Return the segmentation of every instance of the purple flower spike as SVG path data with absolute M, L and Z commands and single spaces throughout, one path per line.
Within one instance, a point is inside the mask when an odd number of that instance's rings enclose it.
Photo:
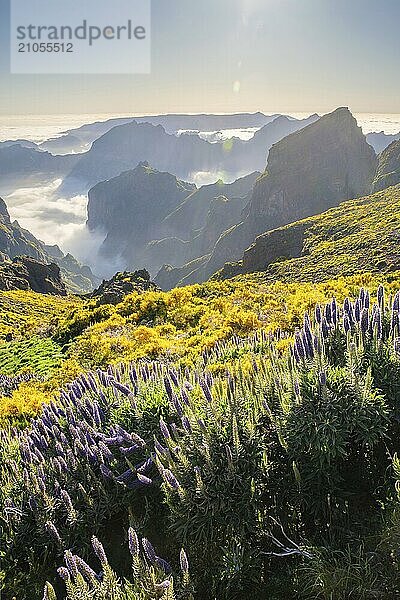
M 169 439 L 171 436 L 167 425 L 161 417 L 160 422 L 160 428 L 161 432 L 165 439 Z
M 156 564 L 163 570 L 165 574 L 167 574 L 171 573 L 171 565 L 165 560 L 159 557 L 156 557 Z
M 91 581 L 97 580 L 97 575 L 91 567 L 82 559 L 78 556 L 75 555 L 74 558 L 76 562 L 79 571 L 83 577 L 87 579 L 88 582 L 93 582 Z
M 62 541 L 57 529 L 53 523 L 49 521 L 46 524 L 46 529 L 48 532 L 53 538 L 56 541 L 58 545 L 62 546 Z
M 182 418 L 183 414 L 183 409 L 181 404 L 179 400 L 175 394 L 173 394 L 172 401 L 175 409 L 179 417 Z
M 182 548 L 180 552 L 180 564 L 182 572 L 186 574 L 189 572 L 189 565 L 186 553 L 183 548 Z
M 157 556 L 155 552 L 154 548 L 147 538 L 143 538 L 142 540 L 142 544 L 145 554 L 147 558 L 151 564 L 155 564 L 156 562 Z
M 130 552 L 133 558 L 138 557 L 139 553 L 139 542 L 137 534 L 135 530 L 131 527 L 130 527 L 128 531 L 128 543 Z
M 326 372 L 322 371 L 319 374 L 319 381 L 321 386 L 325 386 L 327 382 Z
M 166 448 L 161 445 L 157 439 L 155 439 L 154 445 L 156 450 L 161 454 L 165 454 L 167 452 Z
M 318 324 L 321 324 L 322 318 L 322 313 L 321 308 L 319 304 L 317 304 L 315 308 L 315 319 Z
M 143 484 L 146 485 L 150 485 L 153 483 L 151 479 L 140 473 L 137 473 L 138 480 Z
M 70 579 L 70 574 L 67 568 L 63 567 L 61 567 L 57 569 L 57 571 L 60 577 L 66 582 L 68 582 Z
M 201 388 L 205 397 L 207 401 L 207 402 L 211 404 L 213 400 L 211 392 L 207 382 L 204 381 L 200 383 Z
M 369 314 L 368 309 L 365 308 L 362 310 L 360 324 L 361 330 L 364 334 L 367 333 L 369 326 Z
M 383 285 L 379 285 L 377 292 L 377 300 L 380 307 L 383 307 L 384 303 L 384 293 L 385 293 Z
M 102 566 L 104 566 L 108 564 L 108 560 L 103 546 L 96 536 L 92 536 L 91 540 L 93 549 Z
M 172 489 L 177 490 L 181 487 L 178 481 L 171 471 L 168 469 L 164 469 L 162 474 L 165 482 L 169 485 Z
M 188 434 L 190 434 L 192 430 L 191 427 L 189 420 L 187 416 L 183 416 L 182 419 L 182 425 L 185 430 Z
M 173 391 L 170 379 L 167 377 L 165 377 L 164 380 L 164 384 L 167 395 L 170 401 L 172 400 L 173 395 Z
M 64 560 L 69 572 L 75 580 L 78 574 L 78 568 L 76 563 L 75 558 L 72 554 L 71 551 L 67 550 L 64 554 Z
M 100 465 L 100 470 L 103 477 L 108 480 L 113 480 L 114 478 L 112 471 L 106 466 L 103 464 Z

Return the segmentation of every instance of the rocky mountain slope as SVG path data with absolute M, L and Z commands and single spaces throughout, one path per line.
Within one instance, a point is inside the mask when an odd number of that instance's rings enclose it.
M 64 255 L 58 246 L 48 246 L 34 237 L 31 233 L 20 226 L 17 221 L 12 222 L 4 200 L 0 198 L 0 265 L 6 262 L 7 273 L 10 273 L 10 262 L 17 257 L 26 256 L 30 257 L 39 263 L 49 264 L 54 263 L 59 267 L 67 287 L 71 292 L 78 293 L 83 293 L 88 292 L 100 282 L 93 274 L 90 268 L 82 265 L 70 254 Z M 25 261 L 24 266 L 34 264 Z M 22 263 L 20 258 L 18 264 Z M 3 273 L 3 280 L 5 276 Z
M 161 287 L 206 280 L 226 262 L 240 259 L 244 251 L 261 233 L 310 215 L 317 214 L 347 199 L 364 195 L 370 191 L 377 164 L 376 156 L 348 108 L 340 108 L 298 132 L 288 136 L 272 147 L 269 154 L 266 172 L 256 182 L 252 196 L 244 212 L 242 221 L 222 234 L 211 253 L 197 260 L 193 270 L 189 264 L 181 270 L 165 267 L 155 280 Z
M 89 191 L 88 212 L 87 224 L 90 231 L 100 230 L 105 233 L 106 237 L 101 247 L 100 252 L 104 257 L 113 258 L 120 256 L 127 266 L 141 265 L 144 258 L 143 254 L 147 243 L 160 237 L 163 219 L 197 188 L 192 184 L 183 181 L 168 173 L 162 173 L 150 167 L 148 163 L 142 162 L 133 170 L 123 173 L 117 177 L 98 184 Z
M 101 255 L 109 259 L 117 259 L 128 269 L 144 267 L 155 273 L 167 261 L 182 265 L 212 247 L 227 225 L 236 223 L 240 219 L 242 210 L 247 202 L 247 197 L 259 173 L 254 173 L 231 184 L 224 184 L 221 180 L 214 184 L 197 189 L 195 185 L 183 181 L 168 173 L 163 173 L 152 168 L 146 163 L 140 163 L 136 168 L 108 181 L 98 184 L 89 191 L 88 216 L 87 225 L 91 231 L 99 230 L 105 233 L 106 237 L 100 249 Z
M 137 292 L 154 291 L 158 290 L 157 286 L 151 281 L 150 276 L 147 270 L 142 269 L 134 272 L 117 272 L 110 280 L 103 280 L 100 286 L 85 297 L 96 300 L 96 305 L 110 304 L 115 305 L 121 302 L 125 296 L 133 292 Z
M 4 291 L 15 290 L 28 290 L 45 294 L 67 296 L 67 290 L 61 276 L 60 267 L 54 263 L 45 263 L 37 260 L 29 256 L 22 256 L 20 257 L 15 257 L 11 260 L 7 259 L 0 262 L 0 290 Z
M 321 281 L 338 276 L 370 271 L 386 273 L 400 269 L 400 184 L 371 195 L 342 203 L 337 207 L 323 213 L 265 233 L 256 238 L 255 242 L 246 250 L 241 261 L 234 263 L 227 263 L 215 277 L 224 279 L 242 274 L 263 271 L 267 278 L 277 279 L 285 281 Z
M 378 191 L 393 185 L 400 183 L 400 141 L 393 141 L 382 153 L 379 157 L 379 161 L 377 170 L 373 185 L 373 191 Z
M 70 171 L 78 160 L 77 155 L 59 156 L 54 156 L 47 152 L 40 151 L 34 147 L 28 147 L 18 144 L 6 145 L 8 144 L 0 145 L 0 167 L 1 193 L 5 194 L 19 186 L 51 181 L 53 179 L 65 177 Z

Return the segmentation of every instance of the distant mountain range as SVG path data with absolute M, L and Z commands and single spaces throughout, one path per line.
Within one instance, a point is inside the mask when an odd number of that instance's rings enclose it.
M 272 145 L 290 133 L 297 131 L 318 120 L 318 115 L 314 115 L 302 121 L 279 117 L 265 126 L 248 142 L 235 137 L 223 143 L 211 143 L 196 136 L 187 134 L 179 136 L 168 134 L 161 125 L 155 126 L 148 123 L 139 123 L 135 122 L 115 127 L 94 142 L 90 151 L 81 155 L 69 174 L 65 179 L 60 193 L 82 193 L 97 183 L 117 176 L 122 172 L 134 168 L 138 163 L 146 161 L 157 170 L 172 173 L 182 179 L 193 181 L 198 172 L 212 173 L 225 173 L 224 178 L 233 180 L 239 176 L 259 170 L 264 170 L 268 152 Z
M 10 144 L 6 143 L 0 144 L 0 193 L 4 195 L 18 188 L 27 185 L 36 185 L 67 176 L 77 161 L 79 155 L 54 156 L 47 152 L 43 152 L 23 141 L 23 145 L 19 144 Z
M 81 265 L 71 254 L 64 255 L 58 246 L 48 246 L 36 238 L 28 231 L 20 226 L 17 221 L 12 222 L 4 200 L 0 198 L 0 269 L 2 274 L 0 285 L 1 289 L 12 289 L 21 285 L 15 281 L 21 279 L 27 282 L 28 287 L 23 289 L 32 289 L 46 293 L 57 293 L 49 290 L 45 286 L 41 289 L 34 289 L 40 284 L 29 285 L 29 279 L 28 275 L 32 275 L 32 281 L 37 281 L 31 272 L 32 268 L 35 273 L 41 273 L 39 280 L 44 281 L 46 277 L 46 269 L 39 265 L 55 265 L 51 269 L 47 270 L 48 276 L 56 285 L 57 290 L 57 270 L 59 270 L 67 289 L 71 292 L 78 293 L 90 292 L 99 282 L 89 267 Z M 27 256 L 33 260 L 26 260 Z M 49 289 L 54 288 L 53 283 Z
M 400 140 L 400 132 L 392 135 L 381 132 L 379 133 L 371 133 L 367 134 L 366 138 L 368 142 L 375 150 L 376 154 L 380 154 L 384 150 L 394 141 Z
M 65 180 L 59 192 L 67 196 L 85 193 L 95 184 L 134 168 L 139 162 L 146 161 L 159 170 L 172 173 L 185 180 L 194 181 L 198 174 L 207 173 L 209 179 L 218 174 L 224 174 L 224 179 L 232 181 L 239 177 L 257 170 L 264 170 L 269 149 L 276 143 L 291 133 L 297 131 L 318 119 L 318 114 L 302 120 L 280 115 L 246 114 L 232 115 L 160 115 L 131 118 L 118 118 L 90 124 L 71 130 L 60 136 L 39 144 L 23 139 L 0 142 L 0 160 L 1 194 L 9 193 L 19 186 L 36 185 L 58 177 Z M 193 133 L 201 131 L 211 131 L 241 129 L 251 127 L 258 130 L 250 140 L 246 141 L 234 137 L 229 140 L 211 143 Z M 367 140 L 379 154 L 392 142 L 400 138 L 400 134 L 388 135 L 382 132 L 367 134 Z M 192 131 L 178 136 L 174 134 L 183 131 Z
M 320 118 L 316 113 L 303 121 L 280 115 L 249 114 L 239 115 L 164 115 L 117 119 L 85 125 L 40 145 L 23 139 L 0 143 L 0 166 L 1 190 L 6 193 L 20 185 L 34 185 L 57 178 L 64 180 L 57 193 L 68 197 L 88 191 L 88 231 L 104 234 L 99 259 L 129 270 L 148 269 L 159 286 L 165 288 L 205 280 L 228 263 L 238 263 L 257 237 L 305 217 L 321 213 L 345 200 L 378 191 L 400 182 L 399 152 L 400 134 L 392 136 L 381 133 L 364 135 L 348 109 L 342 108 Z M 87 267 L 83 267 L 70 255 L 65 256 L 57 246 L 49 248 L 9 218 L 7 209 L 3 207 L 3 229 L 0 233 L 0 249 L 6 262 L 22 254 L 43 262 L 58 264 L 70 290 L 87 292 L 99 282 Z M 221 142 L 212 143 L 193 134 L 174 135 L 180 130 L 216 131 L 244 127 L 259 128 L 251 139 L 244 141 L 237 137 Z M 46 150 L 63 151 L 68 145 L 93 143 L 91 149 L 81 154 L 53 155 Z M 198 174 L 223 178 L 212 184 L 198 187 L 193 183 Z M 292 256 L 291 244 L 286 238 L 287 254 Z M 298 251 L 298 244 L 293 237 L 294 250 Z M 379 155 L 379 163 L 371 144 Z M 223 270 L 229 272 L 229 264 Z
M 226 115 L 200 114 L 195 115 L 181 114 L 151 115 L 140 117 L 131 117 L 115 118 L 100 122 L 91 123 L 67 131 L 63 134 L 41 144 L 41 148 L 50 152 L 61 153 L 80 152 L 87 149 L 93 142 L 116 126 L 127 124 L 134 121 L 138 123 L 149 123 L 156 126 L 161 125 L 167 133 L 174 134 L 180 131 L 188 130 L 199 131 L 213 131 L 243 128 L 260 128 L 281 115 L 268 115 L 258 112 L 253 114 L 243 113 Z

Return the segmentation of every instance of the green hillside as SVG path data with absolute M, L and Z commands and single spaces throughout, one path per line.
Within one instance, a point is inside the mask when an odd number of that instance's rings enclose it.
M 267 279 L 287 281 L 325 281 L 341 275 L 350 275 L 367 271 L 385 274 L 400 268 L 400 184 L 372 195 L 342 203 L 337 207 L 321 214 L 266 233 L 258 237 L 253 245 L 245 253 L 241 262 L 228 264 L 215 277 L 222 278 L 259 271 L 264 271 Z
M 48 376 L 55 370 L 61 366 L 63 359 L 60 347 L 50 339 L 33 336 L 28 339 L 7 343 L 0 345 L 0 373 L 10 376 L 22 372 L 20 371 L 32 372 L 41 376 Z
M 44 332 L 48 331 L 52 324 L 63 314 L 70 309 L 82 303 L 79 299 L 71 296 L 66 298 L 58 296 L 45 295 L 30 291 L 13 290 L 11 291 L 0 291 L 0 340 L 8 334 L 15 336 Z

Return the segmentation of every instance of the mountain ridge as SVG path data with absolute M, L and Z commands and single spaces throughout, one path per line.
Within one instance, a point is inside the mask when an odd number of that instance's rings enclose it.
M 370 191 L 378 160 L 375 154 L 348 108 L 342 107 L 297 132 L 290 134 L 270 149 L 266 171 L 257 180 L 242 220 L 221 235 L 210 255 L 199 257 L 196 269 L 188 273 L 186 268 L 184 278 L 178 269 L 162 269 L 155 279 L 162 288 L 168 278 L 169 285 L 192 283 L 206 280 L 228 261 L 239 260 L 245 250 L 257 236 L 264 232 L 313 214 L 317 214 L 349 198 L 363 195 Z

